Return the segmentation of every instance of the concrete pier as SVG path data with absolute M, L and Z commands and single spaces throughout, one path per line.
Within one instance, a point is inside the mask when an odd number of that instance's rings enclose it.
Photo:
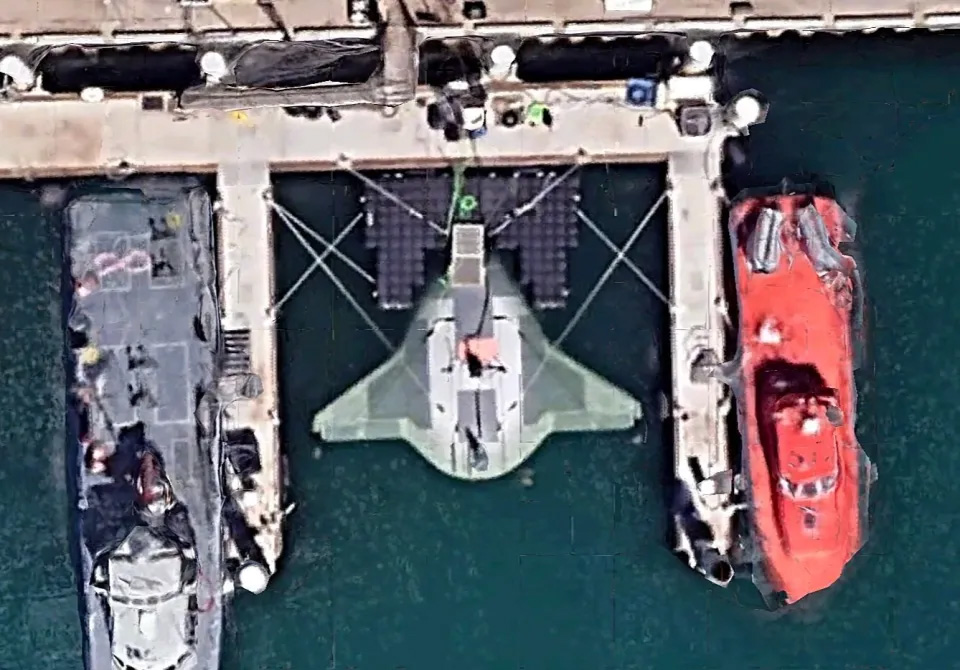
M 489 107 L 517 105 L 523 108 L 533 102 L 547 102 L 555 118 L 552 128 L 492 125 L 480 142 L 449 142 L 427 124 L 426 102 L 432 99 L 432 92 L 420 90 L 417 101 L 388 110 L 377 107 L 347 108 L 338 122 L 291 117 L 278 108 L 268 108 L 255 112 L 197 111 L 186 114 L 142 109 L 142 96 L 109 97 L 100 103 L 86 103 L 72 97 L 58 100 L 35 98 L 0 104 L 0 123 L 9 139 L 0 155 L 0 178 L 98 175 L 117 170 L 180 173 L 216 173 L 220 157 L 236 151 L 234 128 L 256 126 L 258 149 L 272 171 L 328 171 L 350 166 L 356 169 L 390 169 L 444 167 L 461 161 L 480 166 L 561 165 L 580 162 L 645 163 L 665 161 L 669 154 L 679 149 L 680 134 L 672 112 L 664 108 L 630 108 L 624 104 L 625 83 L 583 86 L 507 87 L 492 92 Z
M 689 138 L 687 149 L 671 154 L 667 162 L 670 211 L 670 279 L 673 308 L 671 344 L 675 454 L 675 473 L 680 483 L 686 487 L 696 513 L 712 530 L 714 547 L 722 560 L 727 556 L 732 545 L 731 512 L 733 474 L 729 454 L 726 426 L 725 387 L 712 373 L 725 356 L 725 325 L 721 315 L 724 307 L 720 174 L 720 152 L 713 146 L 720 138 Z M 724 583 L 727 579 L 715 576 L 716 581 Z
M 463 1 L 417 0 L 407 3 L 411 12 L 419 13 L 417 32 L 422 39 L 461 36 L 466 34 L 541 37 L 597 34 L 670 32 L 721 33 L 844 32 L 889 29 L 960 29 L 960 3 L 937 0 L 753 0 L 746 2 L 715 0 L 491 0 L 484 3 L 485 15 L 468 18 Z M 104 44 L 119 43 L 272 40 L 286 39 L 311 40 L 350 37 L 373 38 L 376 29 L 369 19 L 372 13 L 351 11 L 350 5 L 371 9 L 376 2 L 305 2 L 301 0 L 274 0 L 268 3 L 251 0 L 188 0 L 161 2 L 142 0 L 106 3 L 101 0 L 40 0 L 28 3 L 9 3 L 0 19 L 0 44 Z
M 228 488 L 245 517 L 270 573 L 274 573 L 283 548 L 282 519 L 283 466 L 279 438 L 279 402 L 275 324 L 270 316 L 274 292 L 272 220 L 264 195 L 270 187 L 269 165 L 257 137 L 257 126 L 234 125 L 225 138 L 234 151 L 221 153 L 217 176 L 219 225 L 218 232 L 221 326 L 225 349 L 222 385 L 227 402 L 223 411 L 224 430 L 227 440 L 253 437 L 259 454 L 260 470 L 252 475 L 253 490 L 246 490 L 236 482 Z

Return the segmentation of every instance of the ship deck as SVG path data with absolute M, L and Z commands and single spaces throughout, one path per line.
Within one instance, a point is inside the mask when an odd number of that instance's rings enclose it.
M 487 0 L 486 17 L 468 28 L 481 33 L 515 33 L 529 35 L 602 32 L 701 31 L 717 32 L 799 30 L 863 30 L 879 28 L 960 28 L 960 3 L 941 0 L 813 0 L 757 0 L 736 4 L 723 0 L 621 0 L 617 2 L 566 0 Z M 282 38 L 282 32 L 256 0 L 218 0 L 182 3 L 150 0 L 39 0 L 29 3 L 11 3 L 0 20 L 0 42 L 38 38 L 43 42 L 148 41 L 206 39 L 261 39 Z M 274 0 L 273 7 L 297 39 L 312 39 L 340 34 L 371 35 L 373 27 L 351 22 L 346 2 L 333 3 L 304 0 Z M 462 3 L 449 4 L 438 0 L 419 0 L 410 3 L 412 11 L 431 12 L 439 21 L 420 26 L 421 34 L 441 36 L 465 32 Z M 737 4 L 750 10 L 736 15 L 730 10 Z
M 72 275 L 79 278 L 106 257 L 113 258 L 120 270 L 101 273 L 100 288 L 86 297 L 72 297 L 71 328 L 82 327 L 98 358 L 77 383 L 94 388 L 96 402 L 89 405 L 90 437 L 115 449 L 106 475 L 93 474 L 85 465 L 82 449 L 78 450 L 83 581 L 89 584 L 94 557 L 123 539 L 137 519 L 131 514 L 135 491 L 127 476 L 136 476 L 136 452 L 146 443 L 159 453 L 175 496 L 186 508 L 187 520 L 177 515 L 173 530 L 183 543 L 195 545 L 199 571 L 199 612 L 196 646 L 200 670 L 215 670 L 219 665 L 222 601 L 222 540 L 218 470 L 219 444 L 212 434 L 202 435 L 197 424 L 203 409 L 197 398 L 213 384 L 214 345 L 196 337 L 193 319 L 213 306 L 212 212 L 207 194 L 193 179 L 164 180 L 153 178 L 107 192 L 84 195 L 72 201 L 67 210 L 67 254 Z M 85 596 L 88 668 L 112 668 L 107 619 L 99 597 L 89 588 Z M 133 254 L 149 254 L 153 262 L 134 270 Z M 213 423 L 213 405 L 209 405 L 208 423 Z

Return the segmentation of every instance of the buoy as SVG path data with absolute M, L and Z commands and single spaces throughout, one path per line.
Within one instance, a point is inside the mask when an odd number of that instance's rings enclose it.
M 35 80 L 34 74 L 31 68 L 19 57 L 11 54 L 9 54 L 0 59 L 0 74 L 8 76 L 12 80 L 15 87 L 21 90 L 27 90 L 33 87 Z
M 240 566 L 237 573 L 237 583 L 245 590 L 251 593 L 260 594 L 266 589 L 269 581 L 269 574 L 265 568 L 261 565 L 252 561 L 247 561 Z
M 204 53 L 200 60 L 200 67 L 208 83 L 219 83 L 222 78 L 228 73 L 228 69 L 226 61 L 222 55 L 215 51 L 209 51 Z
M 761 102 L 753 96 L 745 95 L 736 100 L 733 106 L 730 121 L 736 126 L 740 128 L 745 128 L 758 122 L 763 112 Z
M 87 87 L 81 90 L 80 95 L 81 100 L 88 103 L 98 103 L 103 101 L 105 97 L 105 93 L 103 89 L 99 87 Z
M 709 69 L 712 64 L 715 53 L 713 46 L 707 41 L 700 40 L 692 44 L 688 53 L 688 57 L 687 70 L 693 73 L 702 73 Z
M 505 44 L 497 45 L 490 53 L 491 65 L 489 72 L 491 76 L 501 78 L 509 75 L 516 60 L 516 54 L 513 48 Z
M 479 204 L 477 198 L 471 194 L 465 194 L 459 197 L 457 204 L 458 213 L 461 218 L 466 218 L 475 212 Z

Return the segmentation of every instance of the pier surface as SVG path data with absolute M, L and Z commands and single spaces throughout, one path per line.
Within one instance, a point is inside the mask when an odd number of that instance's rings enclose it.
M 510 128 L 493 124 L 481 141 L 452 143 L 428 126 L 426 109 L 415 103 L 405 104 L 386 116 L 379 108 L 350 108 L 338 122 L 291 117 L 276 107 L 241 113 L 198 111 L 184 116 L 162 111 L 143 111 L 138 96 L 112 98 L 100 103 L 85 103 L 77 99 L 12 102 L 0 105 L 0 125 L 9 139 L 0 155 L 0 178 L 98 175 L 124 164 L 125 170 L 173 173 L 215 173 L 223 156 L 237 155 L 236 128 L 257 128 L 257 150 L 273 171 L 334 171 L 349 165 L 356 169 L 445 167 L 462 160 L 481 166 L 560 165 L 581 162 L 663 163 L 678 147 L 679 131 L 672 115 L 666 111 L 630 109 L 623 104 L 623 84 L 588 87 L 538 88 L 495 94 L 490 106 L 547 101 L 555 117 L 552 128 Z
M 437 21 L 421 20 L 418 30 L 424 36 L 441 36 L 471 31 L 483 34 L 514 33 L 525 35 L 575 34 L 596 32 L 704 31 L 713 32 L 803 30 L 865 30 L 873 28 L 960 28 L 960 2 L 939 0 L 757 0 L 742 4 L 721 0 L 487 0 L 486 17 L 466 26 L 461 2 L 450 3 L 439 0 L 411 0 L 410 11 L 433 14 Z M 8 3 L 0 20 L 0 42 L 32 41 L 39 36 L 42 43 L 87 43 L 211 39 L 283 39 L 283 32 L 258 0 L 213 0 L 208 3 L 147 0 L 36 0 L 32 2 Z M 352 22 L 347 2 L 312 2 L 308 0 L 274 0 L 270 3 L 294 39 L 314 39 L 339 35 L 373 36 L 374 27 L 362 22 Z M 731 12 L 736 5 L 744 6 L 742 11 Z
M 269 316 L 273 302 L 274 276 L 272 218 L 263 195 L 270 187 L 270 168 L 257 148 L 255 128 L 240 128 L 230 134 L 235 150 L 222 156 L 217 175 L 219 202 L 218 250 L 223 335 L 227 345 L 228 368 L 223 384 L 227 386 L 228 402 L 224 410 L 224 429 L 228 431 L 251 431 L 258 448 L 261 469 L 251 475 L 257 495 L 248 498 L 240 491 L 233 492 L 270 572 L 274 572 L 283 547 L 282 518 L 283 467 L 279 439 L 279 399 L 275 324 Z
M 688 150 L 671 154 L 668 161 L 667 178 L 670 201 L 670 279 L 673 308 L 671 347 L 675 452 L 675 474 L 686 485 L 697 514 L 713 530 L 715 547 L 723 557 L 729 553 L 732 540 L 730 505 L 733 491 L 726 425 L 725 391 L 721 382 L 712 374 L 713 368 L 725 358 L 725 337 L 723 279 L 723 255 L 719 182 L 721 152 L 712 146 L 718 137 L 688 139 Z

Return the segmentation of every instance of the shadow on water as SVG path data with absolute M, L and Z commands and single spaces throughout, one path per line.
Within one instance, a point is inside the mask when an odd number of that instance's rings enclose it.
M 61 390 L 64 395 L 64 439 L 62 447 L 64 455 L 65 498 L 62 502 L 66 507 L 68 551 L 75 584 L 75 604 L 78 615 L 77 623 L 86 621 L 88 612 L 85 599 L 77 597 L 86 587 L 82 569 L 81 538 L 79 530 L 81 513 L 74 501 L 79 500 L 80 462 L 80 447 L 78 437 L 86 432 L 81 416 L 76 412 L 69 410 L 74 398 L 74 389 L 68 381 L 77 363 L 72 353 L 75 343 L 67 340 L 63 334 L 70 319 L 70 302 L 60 299 L 61 320 L 58 332 L 61 336 L 61 357 L 64 373 L 64 383 Z M 57 222 L 56 226 L 57 248 L 61 268 L 67 264 L 63 246 L 63 226 L 59 214 L 67 202 L 69 189 L 55 182 L 50 182 L 32 189 L 32 194 L 37 200 L 41 211 Z M 74 289 L 72 277 L 60 269 L 60 295 L 68 295 Z

